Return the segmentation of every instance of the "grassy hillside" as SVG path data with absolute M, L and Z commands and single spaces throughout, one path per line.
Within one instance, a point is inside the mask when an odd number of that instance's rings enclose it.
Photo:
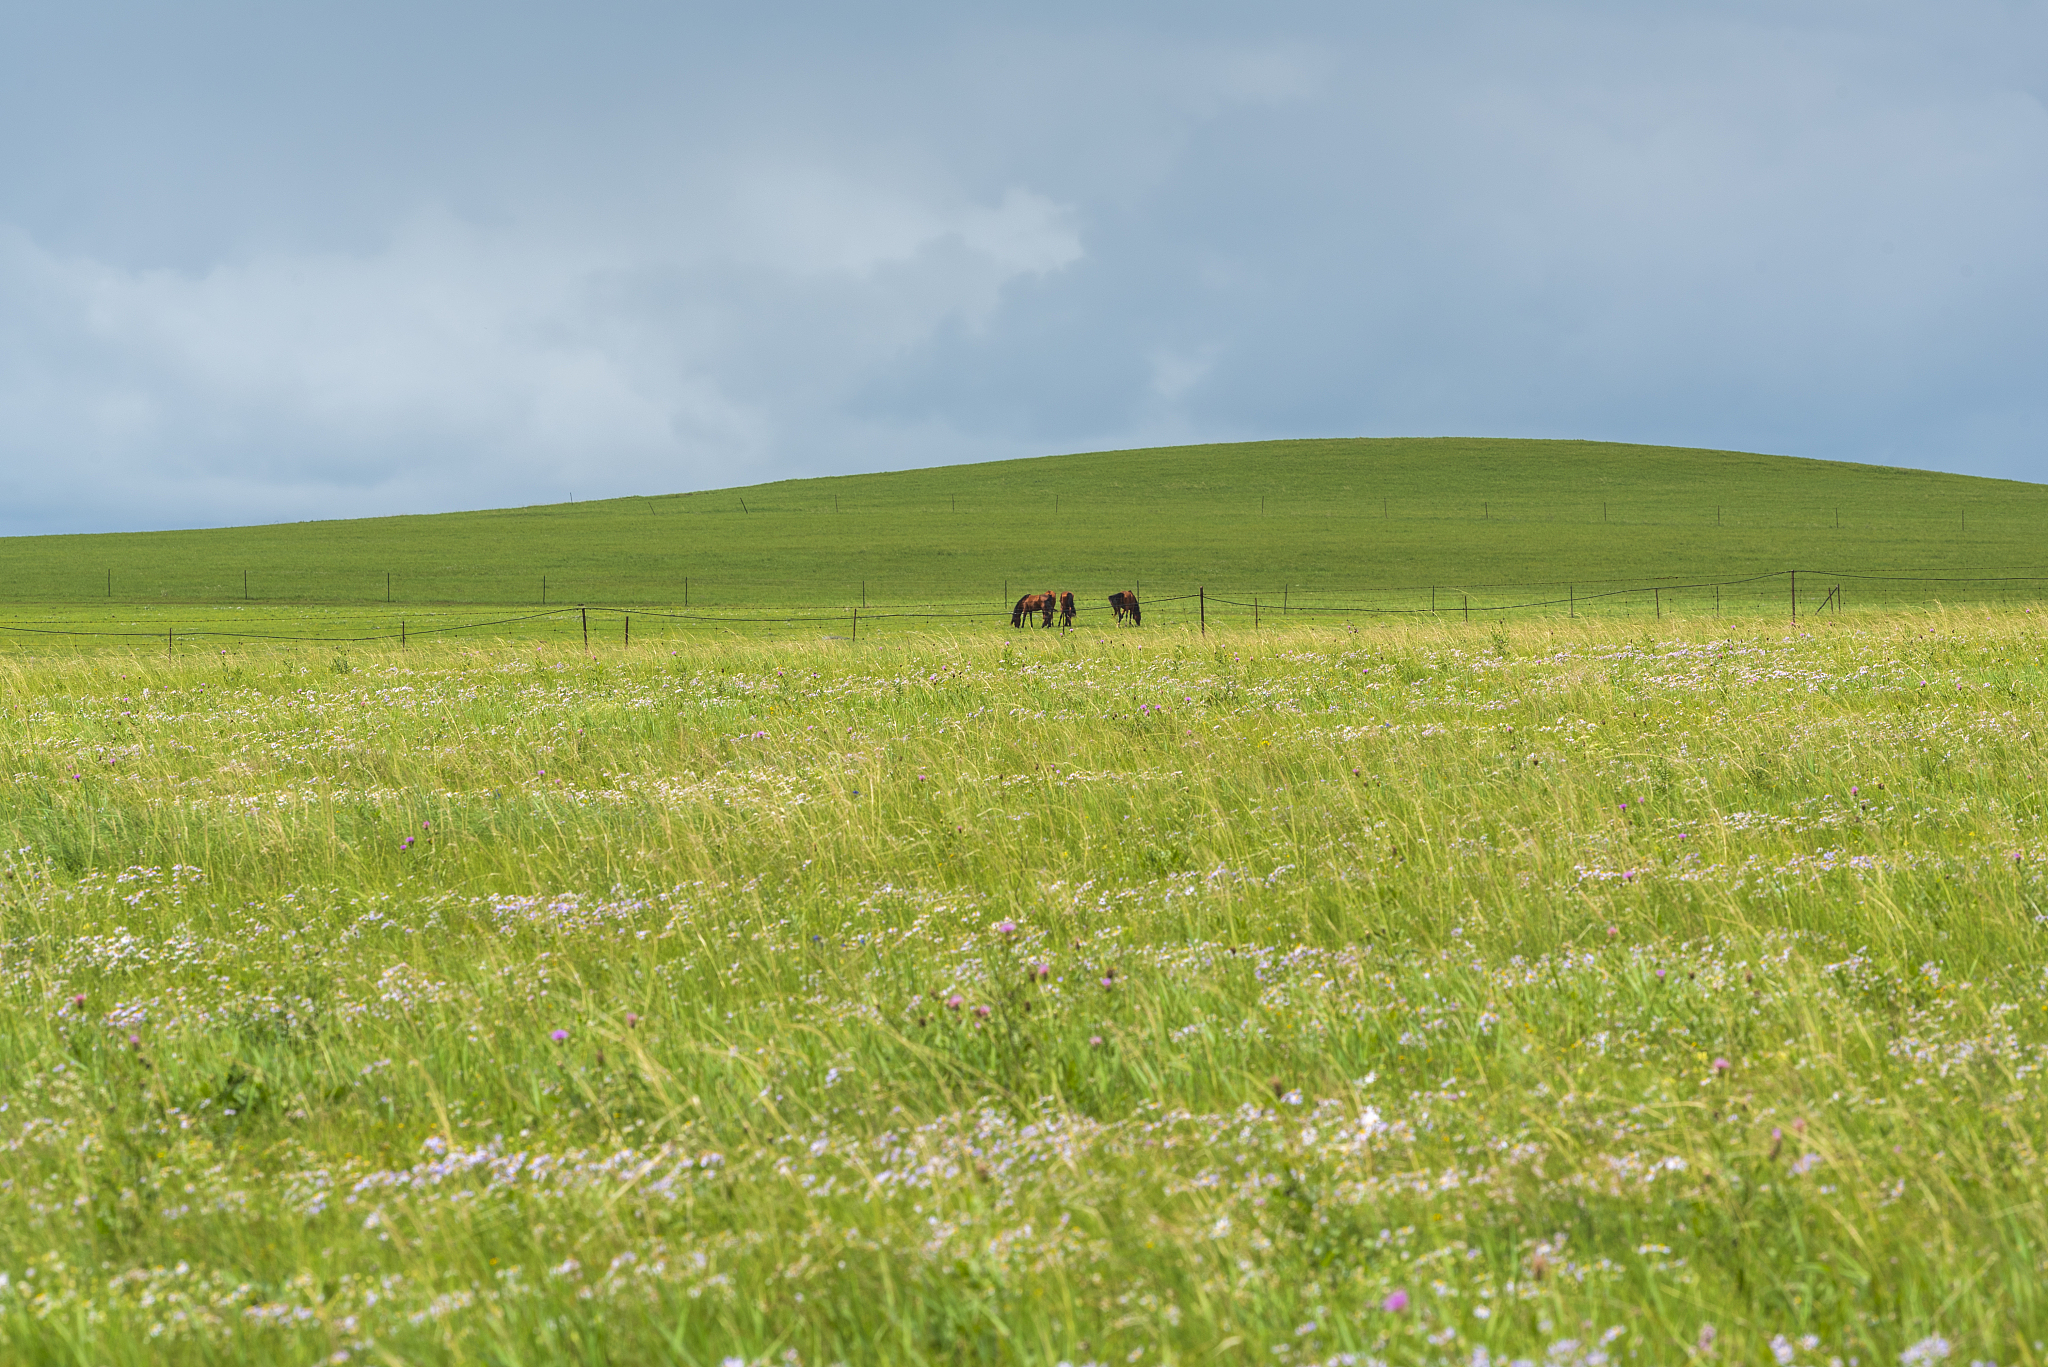
M 1060 456 L 898 473 L 789 481 L 743 489 L 492 511 L 193 531 L 0 539 L 0 602 L 47 604 L 253 602 L 518 605 L 554 602 L 689 603 L 697 607 L 945 601 L 992 605 L 1029 588 L 1070 587 L 1094 603 L 1110 590 L 1144 584 L 1160 595 L 1203 586 L 1225 595 L 1343 594 L 1408 585 L 1457 591 L 1540 581 L 1689 581 L 1800 568 L 1945 573 L 2047 564 L 2048 486 L 1777 456 L 1599 443 L 1446 438 L 1277 441 Z

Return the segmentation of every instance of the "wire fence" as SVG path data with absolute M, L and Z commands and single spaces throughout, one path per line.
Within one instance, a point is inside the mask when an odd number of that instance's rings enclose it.
M 1341 592 L 1284 587 L 1277 592 L 1195 589 L 1142 598 L 1143 625 L 1197 631 L 1396 619 L 1486 622 L 1541 615 L 1588 618 L 1777 615 L 1792 621 L 1833 615 L 1855 608 L 2020 604 L 2048 600 L 2048 572 L 1926 575 L 1802 569 L 1703 580 L 1578 580 L 1535 583 L 1391 586 Z M 1110 601 L 1076 602 L 1073 618 L 1034 611 L 1019 620 L 1015 603 L 953 602 L 791 605 L 783 608 L 714 610 L 590 603 L 468 620 L 452 607 L 340 615 L 310 607 L 251 610 L 235 603 L 213 605 L 230 620 L 169 619 L 113 625 L 87 621 L 0 622 L 0 636 L 17 644 L 119 642 L 176 653 L 203 645 L 375 645 L 497 637 L 628 644 L 709 634 L 822 636 L 852 640 L 909 626 L 964 629 L 1022 626 L 1068 629 L 1125 625 Z M 147 614 L 191 613 L 196 605 L 143 609 Z

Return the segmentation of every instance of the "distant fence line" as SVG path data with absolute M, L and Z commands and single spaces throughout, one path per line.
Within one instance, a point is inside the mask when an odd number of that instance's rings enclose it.
M 1265 626 L 1267 619 L 1319 621 L 1423 617 L 1490 620 L 1536 612 L 1611 617 L 1616 606 L 1654 616 L 1732 611 L 1747 617 L 1774 610 L 1790 618 L 1843 611 L 1851 591 L 1886 606 L 1904 606 L 1896 591 L 1905 586 L 1992 589 L 2009 601 L 2014 592 L 2048 597 L 2048 574 L 1922 575 L 1803 569 L 1691 582 L 1590 580 L 1516 585 L 1411 586 L 1356 590 L 1350 595 L 1283 589 L 1277 599 L 1262 593 L 1194 591 L 1143 598 L 1142 607 L 1151 623 L 1195 628 Z M 22 638 L 123 640 L 160 643 L 173 655 L 181 642 L 258 642 L 348 645 L 454 638 L 500 629 L 566 625 L 588 645 L 595 621 L 600 639 L 632 640 L 633 624 L 706 629 L 760 627 L 842 628 L 855 640 L 863 623 L 954 622 L 1009 626 L 1013 606 L 933 603 L 862 606 L 794 605 L 778 610 L 679 611 L 638 605 L 588 603 L 471 621 L 380 617 L 379 627 L 352 633 L 252 629 L 190 622 L 124 629 L 0 623 L 0 635 Z M 1077 616 L 1101 618 L 1113 612 L 1106 599 L 1077 605 Z M 1522 589 L 1510 602 L 1474 601 L 1475 591 Z

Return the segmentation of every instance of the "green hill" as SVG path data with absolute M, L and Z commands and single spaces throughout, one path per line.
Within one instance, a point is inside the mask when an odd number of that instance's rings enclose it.
M 1938 575 L 2027 571 L 2047 563 L 2048 486 L 1781 456 L 1588 442 L 1443 438 L 1294 440 L 1082 454 L 892 473 L 787 481 L 741 489 L 488 511 L 184 531 L 0 539 L 0 603 L 239 603 L 267 603 L 533 605 L 581 602 L 729 606 L 949 602 L 989 606 L 1029 589 L 1070 587 L 1092 603 L 1111 590 L 1144 585 L 1147 597 L 1195 590 L 1265 600 L 1427 589 L 1509 601 L 1508 585 L 1691 582 L 1784 571 Z

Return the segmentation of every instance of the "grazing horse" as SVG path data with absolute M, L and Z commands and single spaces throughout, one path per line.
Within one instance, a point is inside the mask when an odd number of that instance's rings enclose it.
M 1059 597 L 1059 610 L 1062 628 L 1071 627 L 1075 619 L 1077 610 L 1074 595 L 1069 591 L 1062 591 Z
M 1111 595 L 1108 600 L 1114 612 L 1116 621 L 1120 623 L 1127 617 L 1133 625 L 1142 625 L 1139 601 L 1135 592 L 1121 591 Z
M 1012 627 L 1021 627 L 1031 615 L 1041 615 L 1043 626 L 1050 627 L 1057 607 L 1057 597 L 1050 591 L 1038 594 L 1028 594 L 1020 598 L 1013 609 Z

